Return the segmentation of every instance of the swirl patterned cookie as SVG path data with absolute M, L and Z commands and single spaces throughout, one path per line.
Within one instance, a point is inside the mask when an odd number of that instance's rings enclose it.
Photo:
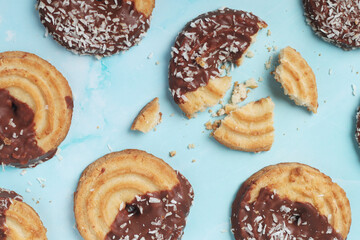
M 234 234 L 236 240 L 251 239 L 263 240 L 278 239 L 320 239 L 339 240 L 346 239 L 351 225 L 351 211 L 349 202 L 343 189 L 318 170 L 306 165 L 297 163 L 283 163 L 266 167 L 253 175 L 243 183 L 232 205 L 232 216 L 231 220 Z
M 162 160 L 141 150 L 123 150 L 125 151 L 111 153 L 99 159 L 87 167 L 82 174 L 74 198 L 75 206 L 74 210 L 78 230 L 85 240 L 140 239 L 181 239 L 186 221 L 194 196 L 191 185 L 184 176 L 174 170 Z
M 5 52 L 0 54 L 0 163 L 17 167 L 32 167 L 53 157 L 58 147 L 67 135 L 71 122 L 73 107 L 72 93 L 67 81 L 59 71 L 48 62 L 33 54 L 22 52 Z

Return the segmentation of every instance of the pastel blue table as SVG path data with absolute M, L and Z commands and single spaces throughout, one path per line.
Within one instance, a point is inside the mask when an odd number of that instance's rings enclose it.
M 100 60 L 87 56 L 77 56 L 66 50 L 49 37 L 45 38 L 45 32 L 34 6 L 35 0 L 2 0 L 0 11 L 0 51 L 18 50 L 32 52 L 52 63 L 68 79 L 73 91 L 75 104 L 73 120 L 68 136 L 60 146 L 60 155 L 34 169 L 28 169 L 25 175 L 21 175 L 22 170 L 9 167 L 0 172 L 0 186 L 18 192 L 38 212 L 48 231 L 48 238 L 52 240 L 63 239 L 82 239 L 76 230 L 73 209 L 73 195 L 81 172 L 90 163 L 109 152 L 131 148 L 141 149 L 160 157 L 188 178 L 195 190 L 195 200 L 189 216 L 183 240 L 204 240 L 233 239 L 230 229 L 231 204 L 241 183 L 253 173 L 268 165 L 289 161 L 305 163 L 319 169 L 344 188 L 351 203 L 353 221 L 348 240 L 357 240 L 360 235 L 360 153 L 354 139 L 356 109 L 359 103 L 360 90 L 355 90 L 353 95 L 352 85 L 360 87 L 360 50 L 346 52 L 316 37 L 305 21 L 300 0 L 255 1 L 235 0 L 157 0 L 150 29 L 141 43 L 127 52 Z M 232 72 L 233 81 L 244 81 L 250 78 L 264 78 L 257 89 L 252 90 L 244 104 L 270 95 L 275 104 L 275 141 L 270 152 L 256 154 L 246 153 L 230 150 L 216 142 L 203 125 L 212 117 L 208 112 L 200 113 L 196 119 L 187 120 L 172 100 L 168 87 L 167 73 L 171 47 L 178 33 L 187 22 L 200 14 L 224 6 L 251 11 L 268 23 L 271 35 L 267 37 L 267 29 L 261 31 L 251 49 L 254 53 L 254 58 L 246 58 L 243 64 Z M 310 113 L 304 108 L 297 106 L 288 98 L 270 73 L 274 68 L 279 50 L 289 45 L 298 50 L 316 73 L 319 97 L 319 107 L 316 115 Z M 142 107 L 154 97 L 159 97 L 163 119 L 156 131 L 145 134 L 129 131 L 132 121 Z M 264 64 L 273 55 L 273 67 L 266 71 Z M 175 150 L 176 157 L 169 158 L 169 152 Z M 195 149 L 187 149 L 188 144 L 195 144 Z M 268 52 L 268 47 L 279 48 Z M 153 58 L 147 58 L 152 52 Z

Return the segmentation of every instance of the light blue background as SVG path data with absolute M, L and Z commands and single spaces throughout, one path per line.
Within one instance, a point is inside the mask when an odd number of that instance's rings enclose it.
M 0 175 L 0 186 L 17 191 L 39 214 L 47 229 L 49 239 L 81 239 L 74 226 L 73 205 L 73 195 L 81 172 L 90 163 L 109 152 L 108 144 L 114 151 L 132 148 L 141 149 L 158 156 L 183 173 L 193 185 L 196 196 L 191 210 L 183 240 L 198 240 L 233 239 L 230 229 L 230 206 L 241 183 L 253 173 L 268 165 L 290 161 L 305 163 L 317 168 L 331 177 L 346 191 L 351 203 L 353 223 L 348 239 L 355 240 L 360 236 L 360 172 L 359 151 L 354 140 L 354 121 L 356 108 L 359 103 L 360 90 L 356 91 L 356 96 L 352 95 L 351 83 L 360 86 L 360 58 L 358 50 L 346 52 L 319 39 L 305 23 L 301 0 L 279 0 L 275 1 L 259 0 L 157 0 L 150 29 L 140 45 L 127 52 L 98 61 L 92 57 L 75 55 L 61 47 L 49 37 L 44 38 L 44 28 L 40 23 L 34 0 L 0 0 L 0 51 L 19 50 L 32 52 L 49 61 L 68 79 L 73 91 L 75 103 L 73 120 L 67 139 L 60 145 L 62 160 L 55 158 L 33 169 L 29 169 L 24 176 L 20 176 L 21 170 L 8 167 Z M 210 137 L 203 124 L 211 118 L 208 112 L 200 114 L 196 119 L 186 120 L 172 100 L 168 90 L 167 73 L 170 50 L 178 33 L 187 22 L 200 14 L 223 6 L 250 11 L 267 21 L 273 35 L 267 36 L 267 30 L 260 31 L 256 42 L 251 48 L 255 56 L 244 61 L 243 65 L 231 73 L 234 81 L 244 81 L 250 78 L 264 78 L 259 87 L 250 93 L 246 103 L 270 95 L 275 103 L 275 141 L 270 152 L 258 154 L 244 153 L 227 149 Z M 319 98 L 318 114 L 314 115 L 296 105 L 284 95 L 280 85 L 273 80 L 269 70 L 265 70 L 264 65 L 271 55 L 276 59 L 278 51 L 268 52 L 266 48 L 276 46 L 280 49 L 289 45 L 301 52 L 315 72 L 317 79 Z M 146 135 L 129 131 L 132 121 L 142 107 L 154 97 L 159 97 L 164 120 L 157 130 Z M 38 177 L 46 179 L 44 188 L 37 182 Z M 167 155 L 174 149 L 178 153 L 173 159 Z M 196 144 L 196 149 L 188 150 L 187 144 Z M 154 54 L 152 59 L 146 59 L 150 52 Z

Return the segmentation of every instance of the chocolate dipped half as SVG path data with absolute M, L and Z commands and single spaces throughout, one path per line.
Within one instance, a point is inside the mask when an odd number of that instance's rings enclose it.
M 77 227 L 82 237 L 86 240 L 104 239 L 108 240 L 117 239 L 181 239 L 186 222 L 186 218 L 189 212 L 194 196 L 193 190 L 189 182 L 179 172 L 175 171 L 162 160 L 141 150 L 123 150 L 125 151 L 111 153 L 97 160 L 86 168 L 81 176 L 74 199 L 74 209 Z
M 90 55 L 94 55 L 100 57 L 109 56 L 128 49 L 139 43 L 146 33 L 150 25 L 150 18 L 155 4 L 155 0 L 82 0 L 78 1 L 70 0 L 65 1 L 63 0 L 38 0 L 37 7 L 40 15 L 40 19 L 46 30 L 46 34 L 50 34 L 59 44 L 77 54 Z
M 171 58 L 169 66 L 169 80 L 170 90 L 174 100 L 189 118 L 193 117 L 196 112 L 202 111 L 208 107 L 217 104 L 231 86 L 231 77 L 223 77 L 219 68 L 227 62 L 235 63 L 238 67 L 241 64 L 244 54 L 255 39 L 255 37 L 260 29 L 267 27 L 266 23 L 256 16 L 248 12 L 225 8 L 225 9 L 209 12 L 201 15 L 189 22 L 179 34 L 171 51 Z
M 236 240 L 251 239 L 263 240 L 278 239 L 318 239 L 339 240 L 346 239 L 351 225 L 351 211 L 349 202 L 343 189 L 336 184 L 332 182 L 330 178 L 316 169 L 303 164 L 295 163 L 282 163 L 275 165 L 266 167 L 253 175 L 246 181 L 242 185 L 236 196 L 232 206 L 232 214 L 231 219 L 233 232 Z
M 72 116 L 73 106 L 72 93 L 67 81 L 59 71 L 48 62 L 33 54 L 24 52 L 4 52 L 0 54 L 0 164 L 9 165 L 21 168 L 34 167 L 40 163 L 52 158 L 56 152 L 57 148 L 66 136 L 70 126 Z
M 37 240 L 46 240 L 46 230 L 41 221 L 38 215 L 30 206 L 23 202 L 23 198 L 15 192 L 0 188 L 0 240 L 4 240 L 8 239 L 15 240 L 22 240 L 26 239 Z
M 303 0 L 304 10 L 307 22 L 312 28 L 316 34 L 322 38 L 322 39 L 346 50 L 356 49 L 360 47 L 360 2 L 357 0 Z

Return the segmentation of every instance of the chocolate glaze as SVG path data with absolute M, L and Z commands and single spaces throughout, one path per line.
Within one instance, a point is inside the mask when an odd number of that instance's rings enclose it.
M 74 106 L 73 99 L 71 96 L 66 96 L 65 99 L 67 106 L 67 108 L 72 110 Z
M 36 135 L 34 128 L 34 112 L 28 105 L 12 97 L 8 91 L 4 89 L 0 89 L 0 163 L 3 164 L 22 168 L 29 167 L 33 167 L 40 163 L 49 159 L 55 154 L 56 149 L 47 153 L 44 152 L 41 148 L 37 146 Z
M 261 240 L 288 239 L 309 239 L 318 240 L 322 239 L 327 240 L 343 240 L 342 236 L 334 230 L 334 229 L 329 223 L 327 217 L 321 215 L 314 206 L 308 203 L 294 202 L 288 199 L 282 199 L 274 192 L 265 187 L 261 189 L 255 202 L 249 204 L 250 196 L 249 192 L 246 187 L 242 187 L 239 192 L 232 206 L 232 220 L 233 232 L 236 240 L 252 239 Z
M 248 48 L 252 41 L 251 37 L 255 35 L 259 30 L 260 26 L 265 27 L 266 23 L 251 13 L 224 8 L 226 9 L 207 13 L 199 16 L 187 24 L 183 30 L 178 36 L 171 53 L 172 57 L 169 66 L 169 80 L 170 90 L 176 103 L 183 103 L 186 99 L 184 95 L 188 92 L 193 91 L 208 84 L 209 79 L 219 77 L 220 75 L 219 67 L 226 62 L 236 62 Z
M 360 0 L 303 0 L 305 15 L 307 17 L 307 21 L 311 26 L 317 35 L 321 37 L 326 41 L 331 42 L 347 50 L 360 47 Z
M 141 196 L 138 196 L 122 210 L 120 210 L 114 222 L 111 226 L 111 230 L 105 238 L 105 240 L 134 239 L 171 239 L 176 240 L 181 238 L 186 222 L 186 218 L 189 212 L 194 196 L 193 190 L 190 184 L 185 177 L 178 173 L 178 178 L 180 183 L 170 190 L 148 193 Z
M 51 34 L 55 40 L 68 49 L 78 54 L 82 54 L 102 56 L 108 56 L 128 49 L 139 42 L 146 33 L 150 25 L 150 19 L 143 14 L 137 11 L 132 1 L 114 0 L 42 0 L 38 0 L 37 7 L 39 11 L 41 21 L 45 27 L 47 32 Z
M 355 138 L 360 148 L 360 107 L 359 107 L 356 114 L 356 123 Z
M 16 193 L 12 191 L 10 191 L 0 188 L 0 240 L 6 240 L 6 233 L 7 229 L 5 225 L 6 221 L 6 212 L 9 208 L 12 202 L 12 199 L 19 201 L 21 201 L 23 200 L 21 196 Z

